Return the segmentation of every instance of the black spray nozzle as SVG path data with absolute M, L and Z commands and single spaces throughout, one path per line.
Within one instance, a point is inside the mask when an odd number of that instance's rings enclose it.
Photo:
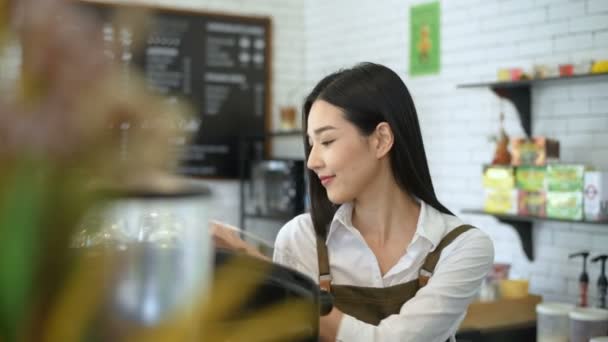
M 584 251 L 582 252 L 574 253 L 569 255 L 569 259 L 581 256 L 583 259 L 583 270 L 579 279 L 580 282 L 589 282 L 589 279 L 586 268 L 587 264 L 587 259 L 590 253 L 588 251 Z
M 590 260 L 593 263 L 595 263 L 599 261 L 601 262 L 601 272 L 600 277 L 604 279 L 606 279 L 605 268 L 606 260 L 608 259 L 608 255 L 599 255 Z
M 606 300 L 608 284 L 608 280 L 605 273 L 605 266 L 608 255 L 599 255 L 590 260 L 592 263 L 601 262 L 601 273 L 599 277 L 597 282 L 598 290 L 598 305 L 601 309 L 606 307 Z

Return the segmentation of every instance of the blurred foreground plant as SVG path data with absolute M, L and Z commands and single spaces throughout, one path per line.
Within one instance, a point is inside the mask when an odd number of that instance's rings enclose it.
M 8 340 L 37 339 L 55 296 L 64 285 L 64 280 L 71 271 L 68 246 L 75 226 L 82 214 L 96 200 L 88 185 L 97 182 L 126 182 L 135 168 L 160 171 L 168 169 L 174 156 L 168 143 L 175 125 L 148 125 L 146 129 L 134 129 L 129 132 L 129 159 L 121 158 L 121 141 L 116 127 L 126 123 L 133 127 L 141 127 L 148 117 L 177 120 L 184 112 L 167 106 L 163 100 L 147 94 L 140 80 L 126 85 L 116 67 L 104 59 L 101 53 L 101 39 L 95 24 L 83 20 L 69 8 L 57 1 L 23 0 L 11 3 L 1 0 L 0 43 L 17 45 L 21 50 L 19 77 L 11 84 L 13 96 L 0 98 L 0 334 Z
M 19 77 L 10 81 L 0 79 L 0 83 L 10 82 L 11 92 L 3 92 L 0 98 L 0 341 L 86 341 L 87 327 L 102 300 L 103 269 L 112 261 L 86 258 L 74 259 L 68 247 L 76 226 L 85 211 L 99 200 L 89 187 L 93 183 L 127 184 L 147 170 L 151 173 L 172 171 L 178 158 L 169 141 L 176 136 L 176 128 L 189 112 L 188 107 L 172 104 L 148 93 L 142 80 L 135 75 L 129 75 L 130 82 L 124 82 L 126 72 L 103 58 L 100 30 L 94 22 L 84 19 L 60 0 L 0 0 L 0 54 L 9 45 L 20 47 L 21 55 Z M 195 316 L 177 313 L 173 318 L 132 337 L 132 341 L 184 341 L 184 326 L 194 324 L 200 325 L 205 341 L 257 341 L 286 340 L 301 334 L 301 329 L 285 322 L 303 320 L 308 309 L 304 303 L 292 303 L 263 312 L 234 329 L 226 329 L 218 323 L 224 314 L 249 295 L 260 279 L 238 279 L 237 267 L 229 267 L 216 278 L 216 288 L 222 290 L 210 298 L 201 294 L 196 301 Z M 129 158 L 124 158 L 123 131 L 128 129 Z

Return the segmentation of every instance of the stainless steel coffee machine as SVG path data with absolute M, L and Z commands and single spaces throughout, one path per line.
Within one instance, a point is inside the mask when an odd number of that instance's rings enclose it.
M 103 284 L 98 307 L 90 328 L 92 339 L 120 341 L 129 339 L 143 331 L 156 329 L 171 324 L 181 324 L 178 329 L 186 341 L 203 341 L 211 329 L 228 333 L 257 321 L 262 313 L 279 304 L 295 302 L 303 303 L 297 316 L 282 315 L 278 311 L 275 318 L 281 325 L 298 327 L 290 341 L 317 341 L 320 306 L 320 290 L 311 278 L 283 266 L 230 251 L 215 248 L 208 231 L 213 195 L 201 181 L 172 180 L 163 185 L 109 192 L 103 201 L 83 218 L 72 244 L 74 251 L 92 265 L 90 272 L 99 274 Z M 234 277 L 224 286 L 217 282 L 219 275 L 226 273 L 227 268 Z M 208 318 L 201 313 L 220 311 Z M 239 258 L 247 262 L 230 262 Z M 183 323 L 176 323 L 176 316 Z M 225 309 L 215 310 L 225 305 Z

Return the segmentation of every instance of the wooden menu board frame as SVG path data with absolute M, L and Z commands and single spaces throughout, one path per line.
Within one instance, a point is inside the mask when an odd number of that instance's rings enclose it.
M 216 22 L 231 23 L 237 26 L 241 25 L 263 27 L 263 64 L 263 80 L 261 76 L 250 82 L 258 82 L 251 88 L 251 93 L 257 92 L 259 83 L 263 84 L 263 114 L 263 119 L 250 119 L 256 115 L 250 115 L 249 121 L 256 120 L 257 124 L 252 125 L 245 121 L 238 124 L 237 134 L 231 133 L 222 137 L 214 136 L 219 141 L 226 141 L 227 158 L 217 157 L 215 160 L 211 158 L 197 162 L 191 163 L 179 172 L 190 176 L 204 178 L 235 179 L 242 175 L 247 163 L 240 159 L 245 157 L 264 158 L 271 155 L 271 145 L 266 133 L 271 131 L 272 123 L 272 25 L 270 17 L 262 16 L 247 16 L 195 9 L 177 8 L 162 5 L 148 4 L 124 3 L 95 0 L 74 0 L 74 3 L 105 11 L 141 9 L 151 12 L 153 18 L 160 20 L 165 16 L 174 17 L 184 16 L 184 21 L 193 21 L 192 17 L 200 17 L 200 23 Z M 200 139 L 207 139 L 205 129 L 205 115 L 208 108 L 198 104 L 205 102 L 198 97 L 206 97 L 193 91 L 190 98 L 198 112 L 202 122 L 201 129 L 191 145 L 201 144 L 206 145 Z M 233 102 L 245 101 L 243 94 L 231 96 Z M 200 31 L 201 39 L 209 39 L 206 31 Z M 251 101 L 251 111 L 255 111 L 255 98 Z M 219 129 L 211 129 L 211 135 L 217 134 Z M 205 66 L 198 65 L 199 69 L 209 70 Z M 217 170 L 217 172 L 211 171 L 197 172 L 197 170 Z M 205 46 L 200 53 L 208 53 Z M 216 114 L 214 122 L 220 122 Z M 254 73 L 249 69 L 243 72 Z M 201 155 L 208 155 L 205 150 Z M 207 59 L 199 62 L 206 63 Z M 230 125 L 237 125 L 233 121 Z M 201 49 L 197 46 L 193 49 Z M 226 103 L 231 102 L 226 99 Z M 258 69 L 257 73 L 261 75 Z

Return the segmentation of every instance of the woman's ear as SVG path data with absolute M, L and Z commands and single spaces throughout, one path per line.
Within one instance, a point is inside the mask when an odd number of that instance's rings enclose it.
M 377 125 L 374 133 L 375 139 L 375 146 L 376 157 L 379 159 L 387 155 L 391 149 L 394 143 L 394 136 L 391 128 L 387 122 L 382 122 Z

